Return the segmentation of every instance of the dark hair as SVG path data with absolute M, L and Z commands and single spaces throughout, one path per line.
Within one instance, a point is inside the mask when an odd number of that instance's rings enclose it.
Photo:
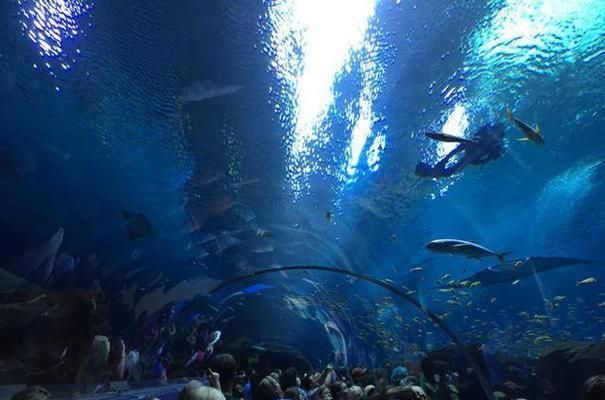
M 301 386 L 304 390 L 308 391 L 314 388 L 316 386 L 308 373 L 301 378 Z
M 336 399 L 340 394 L 343 390 L 343 382 L 341 381 L 336 381 L 329 385 L 329 389 L 333 398 Z
M 253 398 L 256 400 L 277 400 L 281 395 L 281 388 L 278 381 L 271 377 L 272 376 L 268 376 L 261 380 L 257 387 L 256 393 L 254 393 Z
M 33 386 L 35 387 L 30 387 L 14 395 L 10 400 L 45 400 L 49 398 L 49 393 L 46 389 L 39 387 Z
M 581 387 L 579 400 L 601 400 L 605 399 L 605 375 L 599 375 L 588 378 Z
M 220 381 L 221 387 L 223 391 L 230 391 L 232 388 L 236 373 L 237 364 L 235 358 L 231 354 L 225 353 L 221 353 L 216 356 L 212 361 L 210 366 L 213 371 L 219 373 L 220 377 Z
M 282 388 L 288 388 L 292 387 L 297 386 L 297 379 L 296 379 L 298 375 L 296 368 L 292 367 L 290 367 L 286 369 L 282 375 L 280 380 L 280 384 Z
M 283 398 L 291 400 L 299 400 L 300 398 L 300 392 L 298 388 L 293 386 L 286 389 L 283 394 Z

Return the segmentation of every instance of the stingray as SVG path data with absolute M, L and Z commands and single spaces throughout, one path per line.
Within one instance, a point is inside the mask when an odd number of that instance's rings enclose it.
M 126 211 L 122 211 L 123 216 L 127 223 L 128 239 L 132 241 L 143 238 L 153 238 L 157 236 L 154 231 L 151 223 L 148 217 L 142 214 L 138 213 L 134 213 Z
M 484 286 L 502 283 L 511 282 L 525 278 L 534 274 L 558 268 L 575 265 L 592 263 L 592 261 L 583 259 L 562 257 L 527 257 L 519 259 L 513 260 L 503 263 L 494 265 L 461 280 L 469 282 L 479 282 Z M 446 285 L 442 287 L 461 287 L 460 281 L 450 285 Z

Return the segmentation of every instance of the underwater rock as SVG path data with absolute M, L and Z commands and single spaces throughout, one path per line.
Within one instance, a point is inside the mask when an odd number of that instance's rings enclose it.
M 20 382 L 34 384 L 73 382 L 80 364 L 87 352 L 93 333 L 109 331 L 104 300 L 100 292 L 91 290 L 76 290 L 57 292 L 52 291 L 28 290 L 21 288 L 9 297 L 3 297 L 0 306 L 0 322 L 3 327 L 0 344 L 0 364 L 3 372 L 0 376 L 0 384 Z
M 572 399 L 576 398 L 584 381 L 593 375 L 605 374 L 605 342 L 593 343 L 571 342 L 563 342 L 555 345 L 551 348 L 546 350 L 539 359 L 538 366 L 538 373 L 540 377 L 547 380 L 561 399 Z

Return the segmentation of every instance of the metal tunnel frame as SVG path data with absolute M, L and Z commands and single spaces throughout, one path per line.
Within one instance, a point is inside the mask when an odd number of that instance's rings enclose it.
M 282 271 L 309 270 L 313 270 L 337 273 L 354 277 L 374 284 L 384 288 L 393 293 L 412 305 L 423 313 L 433 322 L 452 340 L 462 353 L 469 363 L 475 372 L 485 394 L 487 399 L 491 400 L 495 400 L 490 383 L 478 364 L 464 346 L 464 344 L 442 318 L 441 318 L 419 302 L 418 300 L 391 284 L 371 276 L 348 270 L 335 267 L 321 266 L 301 266 L 284 266 L 276 268 L 269 268 L 257 270 L 246 274 L 240 275 L 219 284 L 210 291 L 210 295 L 214 294 L 224 288 L 245 280 L 255 277 Z

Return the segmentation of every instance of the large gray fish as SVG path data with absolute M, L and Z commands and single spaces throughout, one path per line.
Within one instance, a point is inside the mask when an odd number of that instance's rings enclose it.
M 436 239 L 426 244 L 426 248 L 432 252 L 466 256 L 467 258 L 480 259 L 491 256 L 495 256 L 502 262 L 504 261 L 504 257 L 510 252 L 497 253 L 487 248 L 475 243 L 467 241 L 455 239 Z
M 458 287 L 463 286 L 459 282 L 480 282 L 482 286 L 492 285 L 500 283 L 513 282 L 534 274 L 562 267 L 583 264 L 589 264 L 593 262 L 589 260 L 563 257 L 527 257 L 513 260 L 500 264 L 494 265 L 463 279 L 458 282 L 443 287 Z

